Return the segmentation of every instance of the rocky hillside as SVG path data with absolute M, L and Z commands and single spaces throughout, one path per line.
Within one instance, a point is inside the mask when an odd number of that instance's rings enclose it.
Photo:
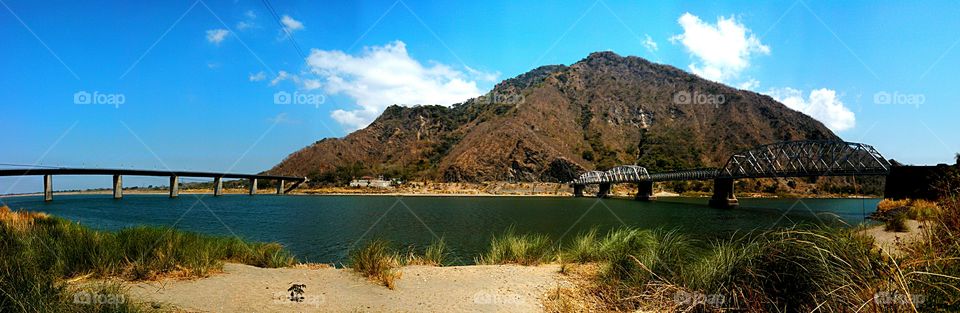
M 621 164 L 639 164 L 653 170 L 721 166 L 732 152 L 755 145 L 784 140 L 813 139 L 837 139 L 836 135 L 815 119 L 791 109 L 767 96 L 709 81 L 671 66 L 655 64 L 638 57 L 623 57 L 611 52 L 597 52 L 570 66 L 556 65 L 544 66 L 500 83 L 488 94 L 450 107 L 440 106 L 390 107 L 372 124 L 343 138 L 321 140 L 290 155 L 267 173 L 306 176 L 315 181 L 338 182 L 358 175 L 380 175 L 440 181 L 540 181 L 555 182 L 566 181 L 585 170 L 609 168 Z

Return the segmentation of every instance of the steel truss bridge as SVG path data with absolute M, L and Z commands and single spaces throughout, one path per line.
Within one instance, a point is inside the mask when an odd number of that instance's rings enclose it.
M 841 176 L 885 176 L 889 174 L 891 164 L 870 145 L 852 142 L 817 140 L 802 140 L 781 142 L 759 146 L 733 154 L 722 167 L 697 169 L 652 173 L 642 166 L 632 165 L 619 166 L 607 171 L 591 171 L 584 173 L 569 183 L 574 189 L 575 196 L 582 196 L 582 191 L 586 185 L 596 184 L 600 186 L 599 197 L 606 197 L 612 184 L 621 183 L 635 183 L 639 185 L 637 200 L 652 200 L 653 182 L 692 180 L 715 180 L 714 195 L 711 201 L 711 205 L 727 207 L 736 206 L 737 202 L 733 194 L 733 183 L 734 179 L 754 178 Z

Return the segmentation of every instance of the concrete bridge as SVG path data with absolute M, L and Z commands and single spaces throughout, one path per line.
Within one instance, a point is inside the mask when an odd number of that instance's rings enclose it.
M 173 198 L 179 196 L 179 177 L 189 177 L 210 178 L 214 180 L 213 196 L 219 196 L 223 194 L 222 178 L 237 179 L 249 179 L 249 195 L 256 194 L 258 180 L 272 180 L 277 181 L 276 194 L 284 194 L 295 189 L 308 180 L 304 177 L 296 177 L 265 175 L 183 171 L 169 171 L 122 169 L 63 168 L 44 168 L 40 169 L 0 169 L 0 176 L 43 176 L 44 188 L 44 201 L 51 201 L 53 197 L 53 183 L 52 179 L 54 175 L 113 175 L 113 198 L 121 199 L 123 194 L 122 176 L 140 176 L 169 177 L 170 182 L 169 189 L 169 197 Z M 286 182 L 292 182 L 290 186 L 284 189 Z
M 655 182 L 689 180 L 714 180 L 713 194 L 709 202 L 710 206 L 724 208 L 736 207 L 739 203 L 734 194 L 734 180 L 746 178 L 806 177 L 831 176 L 887 176 L 890 172 L 891 164 L 871 146 L 860 143 L 837 141 L 823 141 L 806 140 L 802 141 L 790 141 L 758 146 L 730 156 L 723 167 L 651 173 L 645 167 L 634 165 L 627 165 L 616 167 L 607 171 L 589 171 L 568 183 L 574 188 L 574 196 L 582 197 L 586 185 L 595 184 L 599 186 L 598 197 L 607 197 L 613 184 L 622 183 L 633 183 L 638 185 L 637 200 L 646 201 L 654 200 L 653 187 Z

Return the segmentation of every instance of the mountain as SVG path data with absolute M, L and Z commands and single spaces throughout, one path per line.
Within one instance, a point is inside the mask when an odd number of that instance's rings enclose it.
M 771 97 L 709 81 L 671 66 L 652 63 L 639 57 L 623 57 L 611 52 L 597 52 L 569 66 L 557 65 L 543 66 L 497 84 L 490 93 L 452 106 L 426 105 L 410 107 L 393 105 L 367 127 L 340 138 L 326 138 L 293 153 L 266 173 L 311 177 L 313 181 L 340 182 L 353 176 L 374 175 L 453 182 L 506 181 L 568 181 L 584 170 L 604 169 L 623 164 L 639 164 L 653 171 L 702 167 L 721 166 L 732 152 L 757 145 L 785 140 L 816 139 L 840 139 L 821 123 L 776 101 Z

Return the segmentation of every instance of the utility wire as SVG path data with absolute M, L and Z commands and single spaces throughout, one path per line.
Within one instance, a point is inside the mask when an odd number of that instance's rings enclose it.
M 63 168 L 61 167 L 57 166 L 53 166 L 33 165 L 18 164 L 4 163 L 0 163 L 0 166 L 7 166 L 24 167 L 28 167 L 47 168 L 52 168 L 56 169 L 59 168 Z
M 290 40 L 292 44 L 296 50 L 298 54 L 302 59 L 306 60 L 306 56 L 303 52 L 300 46 L 287 27 L 283 24 L 281 19 L 273 7 L 269 0 L 262 0 L 262 2 L 271 16 L 275 20 L 282 30 Z

